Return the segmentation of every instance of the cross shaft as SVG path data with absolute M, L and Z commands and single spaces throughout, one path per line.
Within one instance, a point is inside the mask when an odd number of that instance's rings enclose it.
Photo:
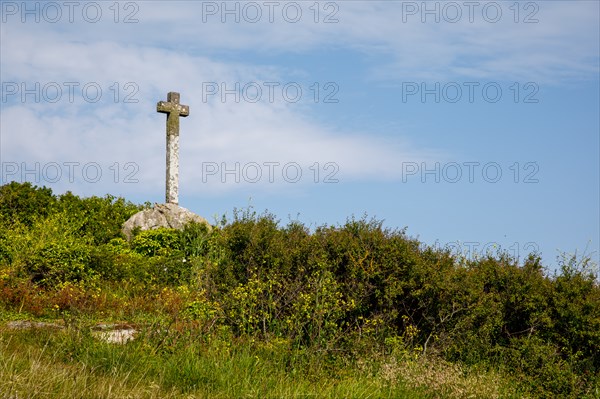
M 167 101 L 159 101 L 157 104 L 157 112 L 167 114 L 166 129 L 167 152 L 166 155 L 166 203 L 178 204 L 179 156 L 179 117 L 187 117 L 189 114 L 189 106 L 180 104 L 180 94 L 176 92 L 169 92 L 167 96 Z

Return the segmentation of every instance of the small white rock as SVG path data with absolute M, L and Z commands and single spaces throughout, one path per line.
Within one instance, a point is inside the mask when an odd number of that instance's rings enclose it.
M 134 336 L 137 331 L 131 328 L 125 329 L 118 329 L 106 331 L 97 331 L 92 334 L 99 339 L 109 343 L 123 344 L 135 338 Z

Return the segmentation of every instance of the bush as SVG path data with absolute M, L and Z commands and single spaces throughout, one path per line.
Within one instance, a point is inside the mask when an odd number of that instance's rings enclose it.
M 115 238 L 122 237 L 121 230 L 122 226 L 127 219 L 143 208 L 123 199 L 108 195 L 102 198 L 94 196 L 87 198 L 81 198 L 69 192 L 59 197 L 57 203 L 57 210 L 67 213 L 81 222 L 80 229 L 77 233 L 82 236 L 87 236 L 91 238 L 94 244 L 99 245 L 104 244 Z
M 177 230 L 164 228 L 141 231 L 132 238 L 131 243 L 131 249 L 135 252 L 141 255 L 150 257 L 160 255 L 167 255 L 173 252 L 181 249 L 181 242 Z
M 594 266 L 589 258 L 578 258 L 574 256 L 564 256 L 561 260 L 561 274 L 554 277 L 550 299 L 550 306 L 552 326 L 544 333 L 544 337 L 559 345 L 564 358 L 573 362 L 579 372 L 600 373 L 600 287 L 598 283 L 598 277 L 594 271 Z
M 185 225 L 183 229 L 178 233 L 180 242 L 179 243 L 179 247 L 187 258 L 202 256 L 207 253 L 209 246 L 209 237 L 210 233 L 206 225 L 192 222 Z
M 558 345 L 545 342 L 536 336 L 515 339 L 503 350 L 503 365 L 506 371 L 519 376 L 532 394 L 539 398 L 581 398 L 584 393 L 584 387 L 582 379 L 575 373 L 570 364 L 561 355 Z
M 188 224 L 183 230 L 161 229 L 137 232 L 129 243 L 122 238 L 119 227 L 139 207 L 111 196 L 81 199 L 69 193 L 55 201 L 49 191 L 25 185 L 12 185 L 3 189 L 7 194 L 0 201 L 9 216 L 2 219 L 11 226 L 0 230 L 0 281 L 6 307 L 17 306 L 19 294 L 33 304 L 38 293 L 64 286 L 85 288 L 87 283 L 108 282 L 110 287 L 124 287 L 128 310 L 136 299 L 144 309 L 152 307 L 155 300 L 165 304 L 154 308 L 177 320 L 213 322 L 240 338 L 283 339 L 296 349 L 319 352 L 345 360 L 373 356 L 442 357 L 447 361 L 492 369 L 504 369 L 525 382 L 524 389 L 539 397 L 592 397 L 600 375 L 600 286 L 588 258 L 564 257 L 560 272 L 551 277 L 546 274 L 539 257 L 532 255 L 522 264 L 503 253 L 467 262 L 453 258 L 448 251 L 426 247 L 400 230 L 385 229 L 381 221 L 351 218 L 340 226 L 319 226 L 312 231 L 297 221 L 282 227 L 274 215 L 235 210 L 233 222 L 225 222 L 209 231 L 204 225 Z M 63 289 L 65 309 L 82 306 L 78 296 Z M 25 200 L 23 209 L 30 209 L 26 197 L 41 208 L 30 215 L 13 205 Z M 120 298 L 104 296 L 106 304 Z M 36 314 L 43 310 L 30 306 Z
M 61 283 L 90 281 L 94 276 L 93 271 L 87 267 L 90 261 L 91 248 L 86 244 L 79 242 L 72 242 L 70 243 L 48 243 L 42 246 L 34 252 L 26 262 L 26 270 L 30 274 L 32 282 L 47 286 L 57 285 Z
M 31 227 L 35 220 L 46 217 L 53 211 L 56 204 L 56 199 L 50 188 L 33 186 L 29 181 L 24 183 L 12 182 L 0 187 L 0 225 L 9 225 L 15 223 L 19 223 Z

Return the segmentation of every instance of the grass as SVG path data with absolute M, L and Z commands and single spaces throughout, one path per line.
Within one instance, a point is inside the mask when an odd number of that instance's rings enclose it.
M 93 338 L 87 326 L 80 325 L 62 330 L 2 330 L 0 336 L 0 398 L 24 398 L 384 398 L 481 398 L 522 397 L 511 391 L 509 382 L 495 373 L 481 370 L 474 373 L 455 365 L 431 358 L 424 361 L 397 358 L 393 356 L 352 360 L 337 358 L 329 353 L 291 348 L 285 340 L 275 339 L 265 342 L 230 337 L 224 332 L 200 336 L 197 332 L 171 330 L 158 335 L 148 330 L 142 331 L 136 340 L 123 345 L 109 344 Z

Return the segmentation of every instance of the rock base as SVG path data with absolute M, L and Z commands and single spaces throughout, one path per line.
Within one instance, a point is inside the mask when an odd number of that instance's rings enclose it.
M 161 227 L 177 229 L 182 229 L 187 223 L 194 222 L 201 224 L 205 224 L 210 231 L 211 227 L 207 220 L 197 215 L 185 208 L 179 206 L 175 204 L 168 203 L 166 204 L 155 204 L 152 208 L 143 210 L 135 214 L 126 221 L 122 227 L 122 231 L 129 241 L 132 237 L 132 232 L 137 226 L 142 230 L 156 229 Z

